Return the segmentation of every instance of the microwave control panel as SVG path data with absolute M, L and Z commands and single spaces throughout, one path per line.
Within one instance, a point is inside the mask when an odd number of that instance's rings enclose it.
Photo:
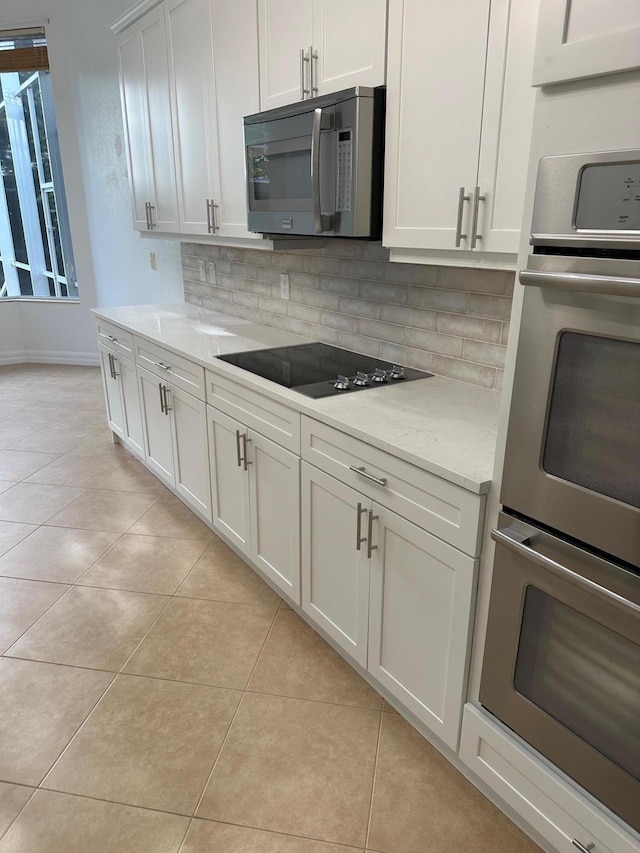
M 352 164 L 352 134 L 351 130 L 340 130 L 337 134 L 337 179 L 336 212 L 347 212 L 351 210 Z

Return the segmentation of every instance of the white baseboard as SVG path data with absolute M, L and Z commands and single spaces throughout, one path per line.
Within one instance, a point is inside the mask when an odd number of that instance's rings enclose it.
M 54 351 L 39 350 L 21 351 L 14 351 L 0 352 L 0 365 L 5 365 L 23 363 L 54 364 L 88 366 L 99 366 L 99 355 L 94 352 Z

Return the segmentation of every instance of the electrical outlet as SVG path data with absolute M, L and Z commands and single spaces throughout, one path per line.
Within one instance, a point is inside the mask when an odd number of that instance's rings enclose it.
M 150 265 L 151 269 L 156 270 L 157 268 L 156 254 L 155 252 L 151 252 L 149 256 Z
M 289 275 L 284 273 L 280 275 L 280 295 L 282 299 L 289 300 L 290 296 L 289 287 Z

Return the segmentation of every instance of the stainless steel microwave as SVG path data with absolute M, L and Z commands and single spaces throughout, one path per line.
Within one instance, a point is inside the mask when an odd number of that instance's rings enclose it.
M 315 235 L 380 239 L 381 229 L 385 89 L 357 87 L 245 117 L 244 132 L 246 165 L 248 226 L 250 231 L 278 235 Z

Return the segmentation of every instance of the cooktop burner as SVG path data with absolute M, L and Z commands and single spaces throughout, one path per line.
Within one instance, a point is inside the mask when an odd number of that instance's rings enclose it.
M 281 385 L 316 399 L 324 397 L 364 390 L 432 376 L 432 374 L 382 361 L 374 357 L 363 355 L 321 343 L 305 344 L 223 355 L 218 358 Z

